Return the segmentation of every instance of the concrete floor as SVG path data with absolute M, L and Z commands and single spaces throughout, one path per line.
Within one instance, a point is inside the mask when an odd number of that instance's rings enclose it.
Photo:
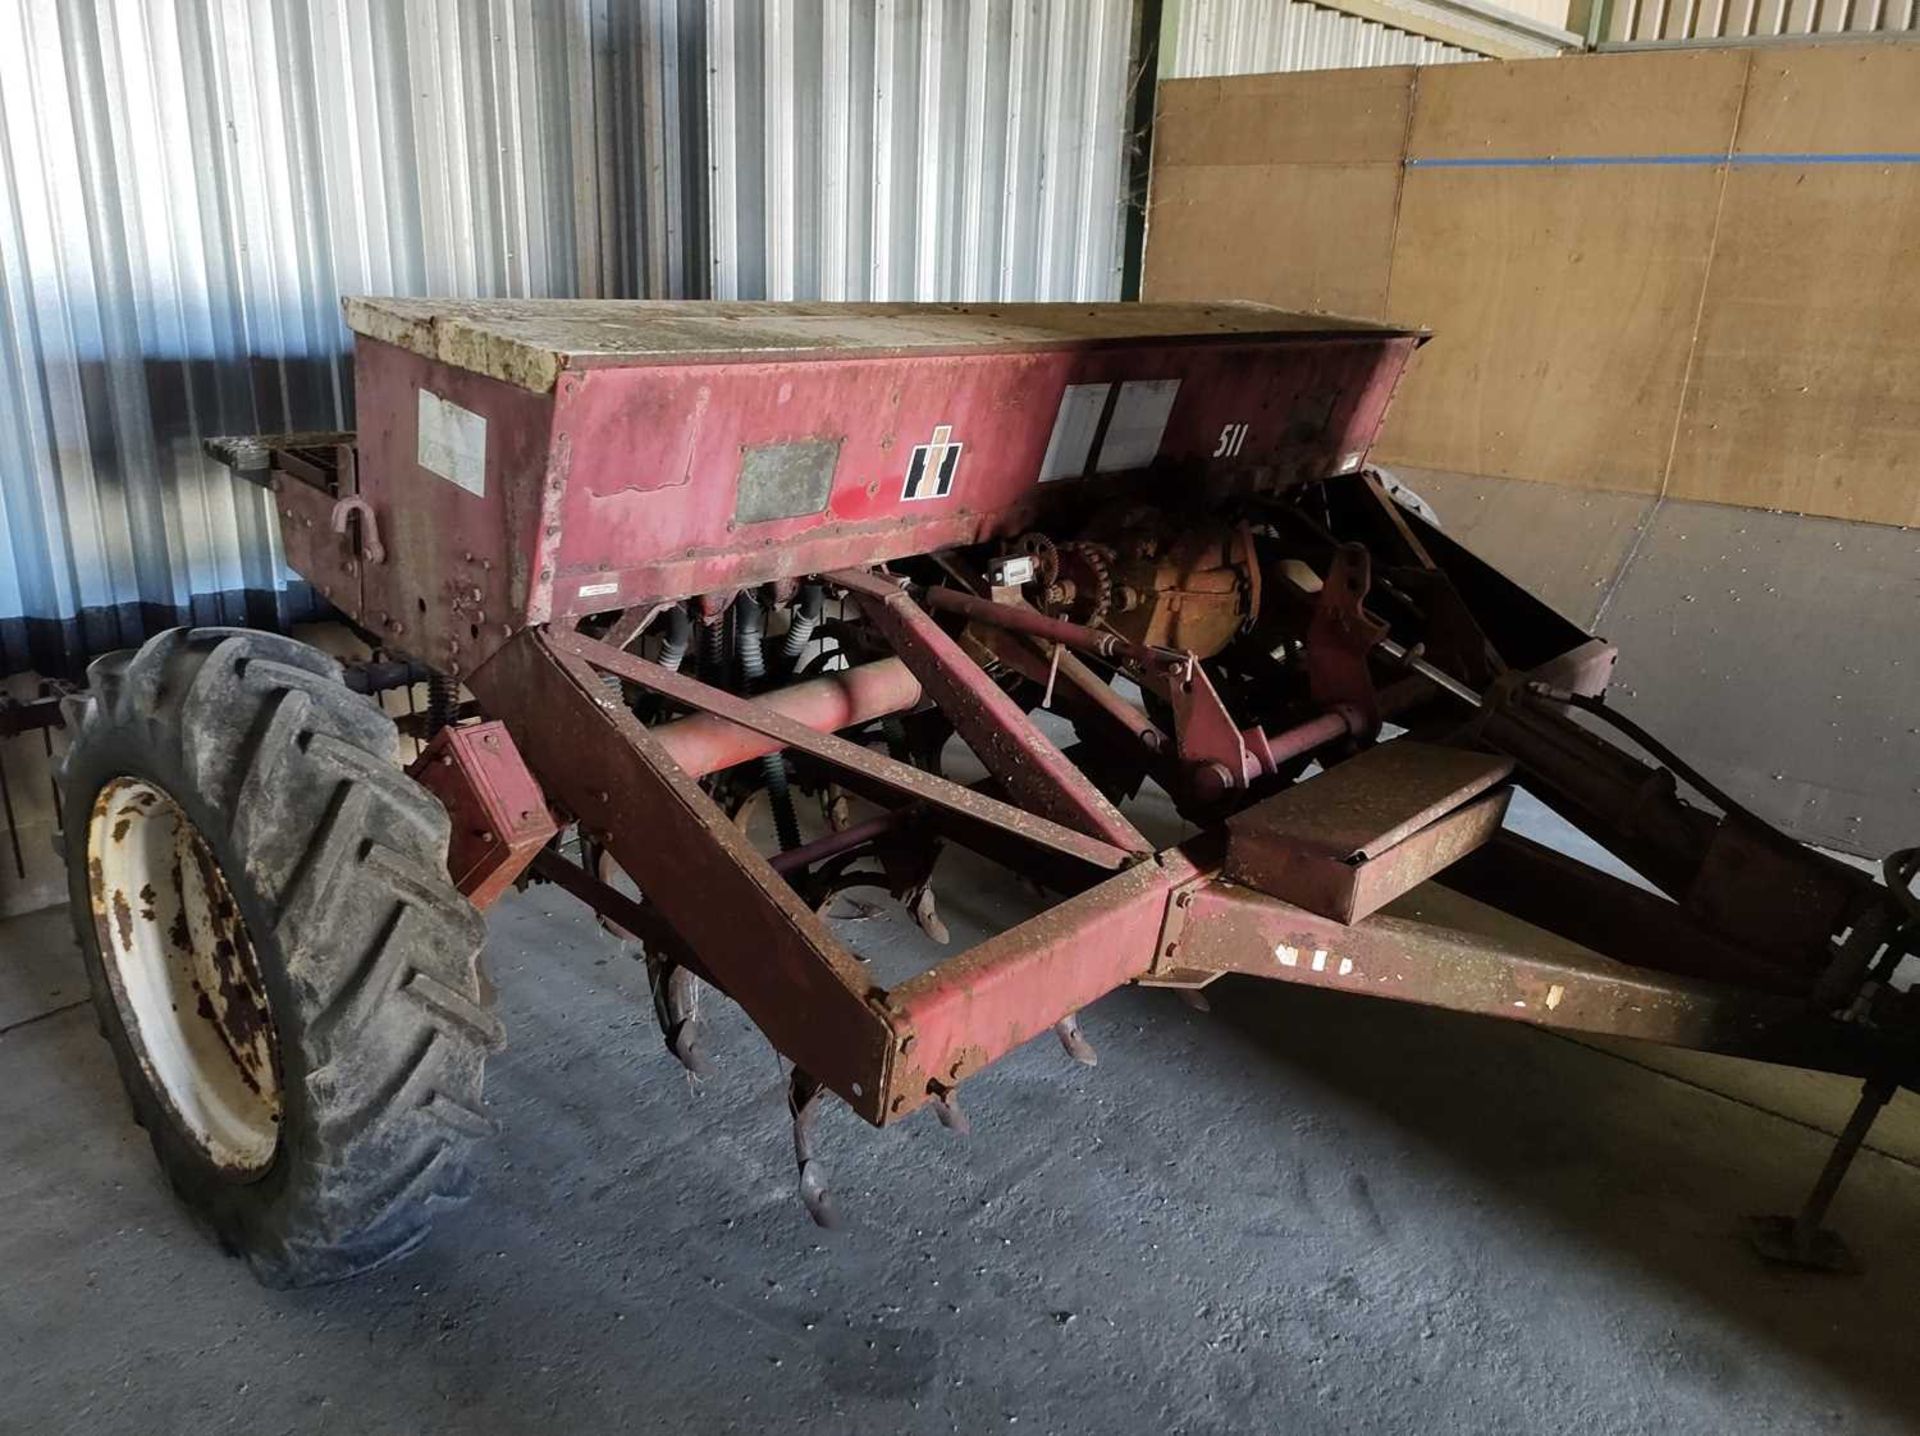
M 1822 1278 L 1762 1268 L 1736 1235 L 1743 1213 L 1790 1207 L 1822 1159 L 1827 1139 L 1806 1127 L 1595 1050 L 1517 1026 L 1256 983 L 1217 985 L 1211 1015 L 1149 990 L 1115 993 L 1084 1016 L 1101 1065 L 1076 1067 L 1048 1039 L 1031 1044 L 966 1088 L 974 1135 L 957 1139 L 927 1115 L 877 1135 L 840 1109 L 823 1132 L 845 1229 L 818 1233 L 795 1201 L 779 1069 L 739 1013 L 713 1003 L 709 1046 L 720 1070 L 695 1088 L 658 1046 L 638 965 L 548 887 L 511 898 L 497 913 L 489 956 L 511 1042 L 489 1072 L 502 1135 L 484 1156 L 480 1195 L 405 1263 L 350 1285 L 272 1293 L 211 1247 L 163 1188 L 92 1022 L 62 911 L 0 924 L 0 1432 L 820 1431 L 1705 1432 L 1899 1431 L 1920 1428 L 1920 1171 L 1882 1154 L 1862 1156 L 1836 1214 L 1870 1268 L 1859 1278 Z M 1019 888 L 955 856 L 943 870 L 943 906 L 958 943 L 1025 910 Z M 840 924 L 886 968 L 932 956 L 919 934 L 883 913 Z

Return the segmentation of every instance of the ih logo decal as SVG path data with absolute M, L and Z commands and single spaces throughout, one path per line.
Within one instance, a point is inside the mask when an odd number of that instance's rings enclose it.
M 951 492 L 963 445 L 952 440 L 952 427 L 944 424 L 935 427 L 930 443 L 914 447 L 903 485 L 902 498 L 907 501 L 945 498 Z

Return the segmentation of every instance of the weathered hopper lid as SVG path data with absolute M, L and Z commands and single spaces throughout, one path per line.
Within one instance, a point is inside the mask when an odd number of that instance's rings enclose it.
M 446 364 L 541 392 L 550 391 L 562 370 L 595 367 L 952 352 L 1046 350 L 1148 341 L 1195 342 L 1258 338 L 1419 337 L 1418 331 L 1327 315 L 1299 314 L 1253 303 L 1105 303 L 907 304 L 485 299 L 479 300 L 348 297 L 342 304 L 351 330 Z

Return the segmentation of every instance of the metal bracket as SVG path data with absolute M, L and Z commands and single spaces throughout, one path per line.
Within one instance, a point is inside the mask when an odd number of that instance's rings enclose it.
M 379 536 L 378 522 L 372 506 L 363 498 L 357 495 L 348 495 L 337 500 L 331 509 L 330 526 L 333 533 L 344 536 L 348 534 L 350 520 L 356 514 L 360 516 L 359 551 L 366 562 L 377 564 L 385 562 L 386 553 Z

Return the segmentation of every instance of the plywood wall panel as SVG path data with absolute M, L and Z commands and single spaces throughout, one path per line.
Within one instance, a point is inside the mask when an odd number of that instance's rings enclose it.
M 1161 86 L 1142 296 L 1157 300 L 1211 297 L 1252 299 L 1294 309 L 1379 316 L 1385 312 L 1394 225 L 1414 71 L 1411 67 L 1177 81 Z
M 1920 47 L 1848 47 L 1756 54 L 1700 324 L 1696 357 L 1668 482 L 1675 496 L 1920 527 L 1920 163 L 1897 157 L 1920 151 Z
M 1674 316 L 1696 313 L 1708 266 L 1723 170 L 1710 164 L 1661 162 L 1727 154 L 1735 129 L 1747 57 L 1729 51 L 1608 56 L 1598 62 L 1519 62 L 1434 69 L 1417 76 L 1387 309 L 1397 320 L 1430 328 L 1435 335 L 1403 385 L 1379 446 L 1381 457 L 1433 467 L 1639 493 L 1659 492 L 1678 417 L 1692 336 Z
M 1403 192 L 1388 310 L 1397 319 L 1435 332 L 1403 383 L 1376 450 L 1383 460 L 1498 476 L 1549 479 L 1567 486 L 1658 493 L 1678 415 L 1690 344 L 1689 325 L 1674 322 L 1674 314 L 1696 312 L 1707 267 L 1721 175 L 1710 167 L 1543 169 L 1409 170 Z
M 1143 297 L 1152 300 L 1235 298 L 1269 303 L 1288 309 L 1379 318 L 1386 315 L 1394 220 L 1400 182 L 1399 165 L 1196 166 L 1162 171 L 1153 182 L 1152 233 L 1143 280 Z
M 1389 462 L 1904 525 L 1920 524 L 1920 44 L 1891 42 L 1659 52 L 1399 70 L 1241 77 L 1165 87 L 1145 272 L 1148 298 L 1243 298 L 1387 318 L 1435 333 L 1405 378 L 1376 452 Z
M 1722 234 L 1701 318 L 1699 344 L 1667 487 L 1674 496 L 1920 527 L 1920 259 L 1912 237 L 1920 234 L 1920 165 L 1879 168 L 1827 166 L 1737 169 L 1729 180 Z M 1809 227 L 1822 236 L 1817 252 L 1808 249 Z
M 1160 86 L 1154 143 L 1155 166 L 1388 163 L 1398 165 L 1404 151 L 1415 66 L 1390 67 L 1166 81 Z
M 1407 153 L 1412 159 L 1558 158 L 1724 154 L 1733 136 L 1747 61 L 1746 51 L 1697 51 L 1640 53 L 1425 68 L 1419 72 Z
M 1749 156 L 1795 153 L 1839 154 L 1863 152 L 1910 153 L 1920 149 L 1920 46 L 1899 42 L 1795 47 L 1754 52 L 1735 152 Z

